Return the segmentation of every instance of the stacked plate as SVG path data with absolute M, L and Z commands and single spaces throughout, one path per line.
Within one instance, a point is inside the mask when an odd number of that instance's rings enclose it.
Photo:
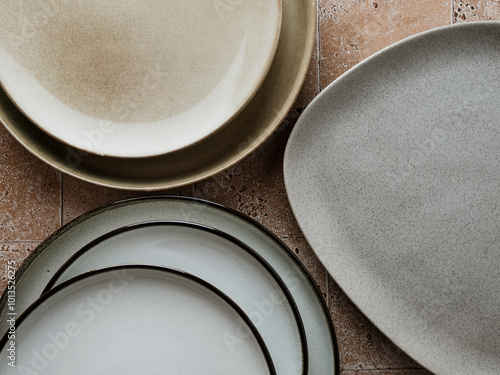
M 21 369 L 27 373 L 91 373 L 96 368 L 105 373 L 134 373 L 145 371 L 149 373 L 274 374 L 328 374 L 339 373 L 336 343 L 330 316 L 322 296 L 312 278 L 293 254 L 282 242 L 258 224 L 234 211 L 205 201 L 175 197 L 148 197 L 121 202 L 84 215 L 65 226 L 39 246 L 19 269 L 16 284 L 16 303 L 12 305 L 7 290 L 0 303 L 2 333 L 0 371 L 8 375 Z M 8 323 L 11 317 L 16 319 L 15 329 Z
M 32 153 L 56 168 L 84 180 L 111 187 L 152 190 L 184 185 L 216 173 L 241 159 L 264 141 L 286 116 L 304 80 L 312 51 L 316 26 L 316 3 L 308 0 L 275 0 L 248 2 L 223 0 L 194 2 L 146 0 L 140 4 L 130 0 L 109 4 L 95 0 L 83 2 L 78 0 L 30 3 L 6 0 L 1 12 L 0 51 L 0 119 L 11 134 Z

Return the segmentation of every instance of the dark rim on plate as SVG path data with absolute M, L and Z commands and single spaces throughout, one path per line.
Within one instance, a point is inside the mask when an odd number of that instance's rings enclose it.
M 334 328 L 329 309 L 318 286 L 309 272 L 295 254 L 289 250 L 288 246 L 278 237 L 262 225 L 253 219 L 233 209 L 220 204 L 197 198 L 180 196 L 164 195 L 156 195 L 137 197 L 122 200 L 105 205 L 87 212 L 74 219 L 60 228 L 51 235 L 42 243 L 31 252 L 21 265 L 16 273 L 16 280 L 20 279 L 33 260 L 51 243 L 57 238 L 62 235 L 68 230 L 89 219 L 96 214 L 118 206 L 142 203 L 146 201 L 163 200 L 176 200 L 201 204 L 212 208 L 221 210 L 233 215 L 249 223 L 269 237 L 286 253 L 305 275 L 310 285 L 316 293 L 316 297 L 325 315 L 329 329 L 331 342 L 334 349 L 334 357 L 335 375 L 340 375 L 339 351 L 338 344 Z M 6 289 L 0 300 L 0 315 L 5 308 L 8 296 Z
M 82 256 L 97 245 L 121 234 L 130 232 L 139 229 L 154 227 L 179 227 L 195 229 L 221 237 L 237 246 L 258 261 L 277 283 L 285 295 L 288 302 L 291 308 L 299 331 L 302 354 L 302 374 L 308 374 L 308 351 L 305 331 L 300 313 L 293 297 L 281 278 L 270 264 L 260 255 L 247 245 L 230 235 L 214 228 L 203 225 L 181 221 L 176 221 L 161 220 L 157 221 L 151 221 L 128 225 L 124 227 L 114 230 L 94 240 L 79 250 L 64 263 L 53 276 L 47 284 L 41 295 L 52 289 L 64 272 Z M 115 266 L 108 267 L 106 266 L 101 269 L 111 268 Z
M 174 274 L 198 284 L 215 294 L 226 302 L 244 321 L 247 325 L 258 342 L 260 348 L 265 358 L 269 371 L 270 375 L 276 375 L 276 373 L 272 359 L 266 345 L 259 332 L 251 320 L 239 306 L 229 297 L 211 284 L 189 273 L 173 268 L 150 265 L 121 265 L 87 272 L 77 276 L 61 284 L 44 294 L 24 311 L 16 321 L 16 327 L 20 324 L 38 307 L 57 293 L 78 282 L 88 279 L 93 276 L 124 270 L 145 270 L 160 271 L 167 274 Z M 2 351 L 9 340 L 9 332 L 7 332 L 0 341 L 0 347 Z

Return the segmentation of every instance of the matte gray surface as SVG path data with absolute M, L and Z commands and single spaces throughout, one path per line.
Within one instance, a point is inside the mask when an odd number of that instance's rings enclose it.
M 308 240 L 330 273 L 355 303 L 385 334 L 410 355 L 436 374 L 500 374 L 500 22 L 481 22 L 437 29 L 400 42 L 378 53 L 346 73 L 320 94 L 301 116 L 291 136 L 285 155 L 285 181 L 293 210 Z

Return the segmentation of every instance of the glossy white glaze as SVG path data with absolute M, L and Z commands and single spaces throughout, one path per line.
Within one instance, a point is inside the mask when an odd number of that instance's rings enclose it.
M 92 275 L 73 283 L 45 300 L 16 328 L 16 357 L 15 368 L 8 365 L 7 351 L 2 350 L 0 361 L 1 374 L 49 374 L 56 375 L 101 373 L 112 374 L 138 374 L 142 373 L 159 374 L 234 374 L 243 372 L 257 375 L 270 373 L 264 354 L 257 340 L 242 317 L 222 298 L 212 291 L 194 281 L 178 275 L 155 269 L 125 269 Z M 230 339 L 240 331 L 246 332 L 247 336 L 236 344 Z
M 300 332 L 291 307 L 281 287 L 261 263 L 238 245 L 216 234 L 192 227 L 159 224 L 151 227 L 137 228 L 114 236 L 86 250 L 67 267 L 55 285 L 85 272 L 105 267 L 126 264 L 150 264 L 175 268 L 188 272 L 210 283 L 234 300 L 252 320 L 264 339 L 272 357 L 277 373 L 289 375 L 302 374 L 303 360 Z M 234 345 L 238 347 L 241 337 L 235 334 Z

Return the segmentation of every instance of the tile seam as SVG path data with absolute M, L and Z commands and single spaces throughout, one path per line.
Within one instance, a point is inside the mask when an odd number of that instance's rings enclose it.
M 320 44 L 321 38 L 321 29 L 320 25 L 321 21 L 320 12 L 321 4 L 321 0 L 317 0 L 317 8 L 316 6 L 317 14 L 317 72 L 318 76 L 317 81 L 318 94 L 320 93 L 322 89 L 321 84 L 321 42 Z
M 367 374 L 367 375 L 376 374 L 387 374 L 389 371 L 389 375 L 399 375 L 406 374 L 407 371 L 415 371 L 417 375 L 420 371 L 426 371 L 426 369 L 420 368 L 406 368 L 390 369 L 386 369 L 372 368 L 374 369 L 363 370 L 359 370 L 341 369 L 340 373 L 341 375 L 354 374 L 358 374 L 362 375 Z
M 349 373 L 356 374 L 364 374 L 381 373 L 389 371 L 394 371 L 398 372 L 405 371 L 429 371 L 424 368 L 418 367 L 406 367 L 402 368 L 372 368 L 360 370 L 358 369 L 341 368 L 341 374 L 345 374 Z
M 451 21 L 450 19 L 451 24 L 454 24 L 454 14 L 455 4 L 455 0 L 451 0 Z
M 64 176 L 61 172 L 60 175 L 60 217 L 59 224 L 61 228 L 63 225 L 63 216 L 64 208 L 63 210 L 64 194 Z

